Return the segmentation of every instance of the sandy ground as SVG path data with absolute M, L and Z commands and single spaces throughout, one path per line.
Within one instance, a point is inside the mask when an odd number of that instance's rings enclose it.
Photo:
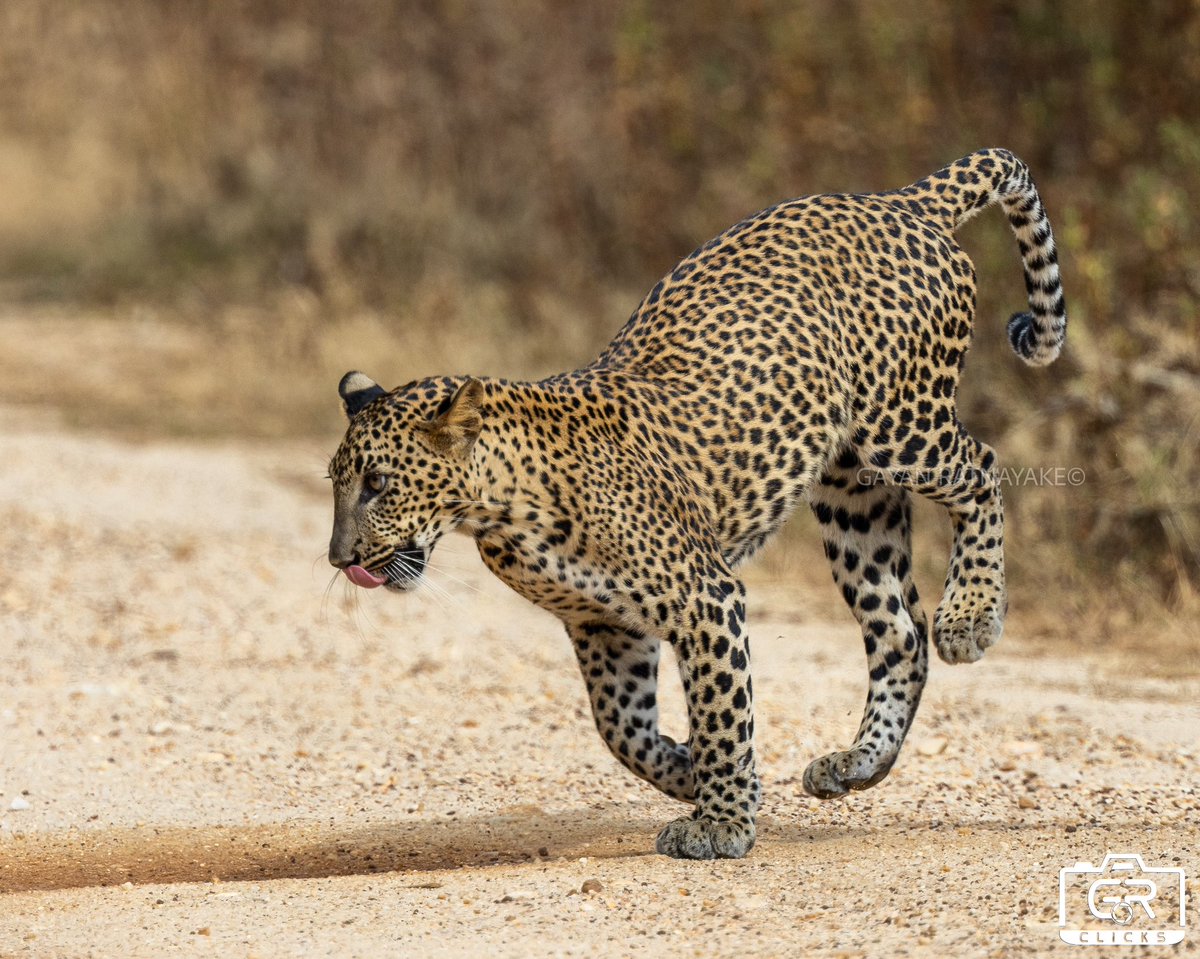
M 1057 941 L 1058 869 L 1115 850 L 1200 876 L 1200 680 L 1139 677 L 1081 635 L 1077 649 L 1042 649 L 1035 635 L 1009 635 L 976 666 L 935 665 L 917 725 L 894 774 L 876 789 L 828 804 L 807 797 L 799 784 L 807 761 L 853 738 L 866 681 L 859 637 L 848 614 L 827 624 L 807 611 L 828 604 L 753 578 L 751 617 L 764 800 L 757 847 L 744 862 L 680 863 L 652 854 L 655 832 L 682 808 L 623 772 L 595 736 L 570 649 L 555 621 L 509 593 L 483 571 L 465 539 L 440 546 L 431 590 L 411 597 L 355 592 L 323 562 L 330 512 L 321 475 L 329 448 L 126 443 L 69 434 L 27 412 L 0 414 L 0 627 L 6 668 L 0 674 L 0 956 L 514 956 L 1021 956 L 1080 952 Z M 664 696 L 668 733 L 684 728 L 675 685 Z M 1194 914 L 1190 939 L 1176 954 L 1200 945 Z

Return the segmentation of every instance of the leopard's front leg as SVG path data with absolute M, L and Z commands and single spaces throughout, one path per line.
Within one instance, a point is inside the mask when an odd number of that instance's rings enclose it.
M 688 748 L 661 734 L 658 725 L 657 680 L 659 660 L 659 640 L 607 622 L 586 621 L 566 624 L 587 687 L 597 729 L 613 755 L 629 770 L 673 798 L 689 802 L 694 800 L 694 785 Z
M 708 575 L 697 586 L 695 593 L 674 604 L 673 622 L 664 623 L 664 632 L 676 652 L 689 712 L 689 746 L 695 790 L 695 808 L 691 816 L 671 822 L 657 838 L 657 850 L 672 857 L 693 859 L 740 858 L 748 853 L 755 843 L 755 818 L 760 800 L 760 786 L 755 767 L 749 646 L 745 628 L 745 587 L 718 561 L 705 564 Z

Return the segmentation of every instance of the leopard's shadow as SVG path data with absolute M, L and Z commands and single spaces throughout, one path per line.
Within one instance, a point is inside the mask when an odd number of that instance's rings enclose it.
M 439 870 L 579 858 L 629 858 L 653 855 L 655 836 L 664 823 L 661 810 L 614 806 L 607 808 L 584 807 L 555 811 L 530 807 L 498 814 L 341 827 L 333 823 L 313 821 L 236 826 L 149 826 L 137 828 L 70 830 L 50 834 L 28 833 L 11 838 L 0 861 L 0 893 L 133 884 L 258 881 L 399 873 L 413 874 L 415 884 L 431 881 L 421 874 Z M 822 842 L 863 832 L 815 825 L 804 828 L 774 825 L 767 819 L 762 842 Z
M 615 857 L 651 854 L 659 818 L 615 807 L 608 809 L 582 808 L 553 811 L 532 808 L 498 814 L 346 826 L 311 820 L 256 825 L 170 826 L 74 830 L 51 833 L 28 833 L 11 837 L 0 860 L 0 893 L 9 892 L 133 884 L 318 878 L 383 873 L 419 873 L 462 867 L 478 867 L 566 857 Z

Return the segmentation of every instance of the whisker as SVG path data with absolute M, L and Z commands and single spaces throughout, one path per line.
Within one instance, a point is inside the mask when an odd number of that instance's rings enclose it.
M 425 566 L 398 553 L 384 566 L 385 570 L 394 565 L 397 570 L 401 571 L 406 579 L 415 579 L 417 588 L 426 588 L 438 601 L 444 612 L 448 611 L 441 602 L 442 599 L 457 604 L 454 596 L 446 589 L 421 575 Z
M 430 571 L 435 572 L 457 584 L 476 592 L 481 592 L 481 588 L 471 583 L 466 581 L 446 571 L 446 570 L 427 561 L 427 567 Z
M 432 597 L 443 613 L 449 614 L 453 610 L 447 606 L 447 602 L 443 602 L 443 597 L 436 592 L 426 580 L 417 584 L 417 591 L 425 590 Z M 444 597 L 449 600 L 448 594 Z
M 418 581 L 418 588 L 426 587 L 435 593 L 449 601 L 456 601 L 454 596 L 444 587 L 426 578 L 423 578 Z
M 320 622 L 326 625 L 329 621 L 329 616 L 328 609 L 330 598 L 334 583 L 338 578 L 341 572 L 335 570 L 323 591 L 320 609 Z
M 343 609 L 353 624 L 355 634 L 359 640 L 366 640 L 366 635 L 360 618 L 362 611 L 359 600 L 358 589 L 350 581 L 345 580 L 342 598 Z
M 444 614 L 452 611 L 446 604 L 458 605 L 450 594 L 444 589 L 424 578 L 415 579 L 414 585 L 417 592 L 423 591 L 433 599 Z

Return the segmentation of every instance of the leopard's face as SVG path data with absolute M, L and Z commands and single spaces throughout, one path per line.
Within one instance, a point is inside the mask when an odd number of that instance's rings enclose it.
M 329 553 L 330 564 L 343 570 L 355 585 L 406 591 L 418 585 L 432 550 L 442 536 L 459 525 L 469 499 L 472 447 L 482 425 L 477 403 L 483 389 L 477 381 L 468 381 L 445 412 L 429 418 L 429 392 L 418 385 L 388 394 L 362 374 L 348 374 L 339 388 L 351 423 L 329 466 L 334 494 L 334 521 Z
M 364 423 L 354 423 L 329 466 L 334 492 L 334 523 L 330 546 L 330 563 L 344 569 L 357 585 L 383 585 L 403 591 L 415 585 L 423 573 L 430 551 L 443 534 L 453 527 L 453 522 L 443 511 L 443 506 L 461 484 L 456 463 L 444 462 L 425 446 L 411 426 L 394 425 L 385 433 L 373 423 L 388 416 L 382 409 L 363 412 Z M 376 582 L 354 571 L 356 567 L 384 582 Z M 372 438 L 375 430 L 382 438 Z

